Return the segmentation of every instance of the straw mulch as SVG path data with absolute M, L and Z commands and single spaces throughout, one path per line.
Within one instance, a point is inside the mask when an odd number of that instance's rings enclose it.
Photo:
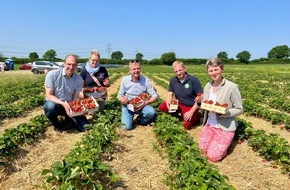
M 168 171 L 168 162 L 166 158 L 164 159 L 154 150 L 153 145 L 156 141 L 151 127 L 138 126 L 133 130 L 128 132 L 117 128 L 117 133 L 121 138 L 114 142 L 116 149 L 112 156 L 112 160 L 106 161 L 121 179 L 114 185 L 114 189 L 142 190 L 157 189 L 159 190 L 168 189 L 162 182 L 164 179 L 164 172 Z M 1 180 L 0 185 L 0 189 L 6 190 L 19 189 L 23 190 L 40 189 L 39 185 L 42 183 L 41 172 L 42 170 L 50 167 L 53 162 L 60 160 L 67 154 L 75 143 L 80 140 L 83 134 L 73 130 L 61 133 L 56 132 L 50 127 L 45 134 L 45 137 L 35 144 L 31 146 L 26 146 L 16 154 L 17 158 L 9 164 L 7 168 L 0 173 Z M 252 190 L 256 189 L 263 190 L 290 190 L 290 181 L 288 177 L 282 174 L 279 168 L 273 168 L 271 163 L 266 162 L 245 143 L 240 144 L 234 144 L 231 148 L 230 154 L 221 162 L 215 164 L 219 167 L 219 172 L 228 176 L 230 183 L 234 185 L 238 190 Z M 263 129 L 281 134 L 287 138 L 289 143 L 290 135 L 276 127 L 258 119 L 251 117 L 242 116 L 242 118 L 252 122 L 253 126 L 257 128 L 263 124 Z M 193 129 L 187 132 L 196 140 L 201 129 L 201 126 L 197 126 Z M 120 82 L 120 78 L 108 90 L 109 94 L 117 92 Z M 167 90 L 155 85 L 158 93 L 163 100 L 167 94 Z M 17 119 L 5 123 L 5 128 L 14 127 Z M 42 111 L 37 110 L 30 115 L 38 115 Z M 23 122 L 28 122 L 30 116 L 20 120 Z M 4 126 L 2 123 L 0 129 Z

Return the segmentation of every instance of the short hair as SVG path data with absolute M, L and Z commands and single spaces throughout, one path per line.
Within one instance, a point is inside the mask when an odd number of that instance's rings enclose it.
M 92 55 L 95 55 L 99 57 L 100 59 L 100 54 L 98 50 L 92 50 L 89 56 L 90 59 Z
M 64 62 L 66 63 L 67 58 L 71 56 L 73 56 L 78 64 L 78 56 L 74 54 L 69 54 L 65 57 Z
M 210 58 L 212 59 L 208 59 L 206 63 L 206 69 L 208 69 L 208 66 L 212 66 L 219 67 L 223 70 L 224 69 L 224 65 L 222 61 L 218 58 Z
M 136 64 L 141 66 L 139 61 L 133 60 L 129 62 L 129 70 L 133 64 Z
M 172 65 L 172 69 L 173 68 L 177 65 L 179 64 L 182 65 L 183 68 L 185 68 L 185 67 L 182 61 L 174 61 Z

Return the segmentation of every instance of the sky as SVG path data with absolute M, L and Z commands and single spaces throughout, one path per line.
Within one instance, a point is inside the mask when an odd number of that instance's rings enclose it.
M 111 53 L 115 51 L 122 51 L 124 59 L 134 59 L 137 53 L 143 53 L 143 59 L 150 60 L 156 58 L 160 58 L 163 53 L 174 52 L 177 58 L 215 58 L 219 52 L 227 52 L 229 58 L 236 59 L 236 55 L 243 51 L 248 51 L 251 55 L 251 60 L 266 57 L 269 51 L 274 47 L 282 45 L 290 46 L 290 0 L 284 0 L 205 0 L 143 0 L 24 0 L 0 0 L 1 13 L 0 20 L 0 53 L 5 57 L 28 58 L 30 52 L 36 52 L 41 58 L 46 51 L 51 49 L 55 50 L 58 58 L 62 59 L 68 54 L 72 53 L 87 59 L 92 50 L 98 50 L 103 58 L 110 58 Z

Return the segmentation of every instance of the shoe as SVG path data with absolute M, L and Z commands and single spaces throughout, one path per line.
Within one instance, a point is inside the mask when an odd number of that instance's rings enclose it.
M 64 132 L 63 131 L 63 129 L 59 127 L 54 127 L 54 131 L 60 133 Z
M 85 132 L 87 130 L 83 127 L 78 127 L 80 126 L 77 127 L 80 132 Z
M 141 122 L 140 118 L 141 116 L 139 114 L 136 118 L 136 124 L 138 125 L 142 125 Z

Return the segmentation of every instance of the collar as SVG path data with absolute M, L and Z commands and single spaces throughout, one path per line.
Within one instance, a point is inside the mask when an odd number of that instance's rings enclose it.
M 189 80 L 189 76 L 187 72 L 185 72 L 186 77 L 185 78 L 183 81 L 183 83 L 184 83 Z M 175 77 L 176 81 L 180 82 L 180 80 L 176 75 Z
M 69 76 L 66 74 L 64 68 L 62 68 L 62 74 L 64 77 L 71 78 L 74 76 L 74 72 L 73 75 Z
M 218 86 L 223 86 L 225 84 L 226 80 L 224 77 L 222 77 L 222 81 L 220 85 Z M 214 81 L 212 80 L 211 79 L 210 84 L 213 85 Z
M 132 75 L 130 75 L 131 81 L 136 82 L 134 81 L 133 80 Z M 139 82 L 141 79 L 141 74 L 138 79 Z

